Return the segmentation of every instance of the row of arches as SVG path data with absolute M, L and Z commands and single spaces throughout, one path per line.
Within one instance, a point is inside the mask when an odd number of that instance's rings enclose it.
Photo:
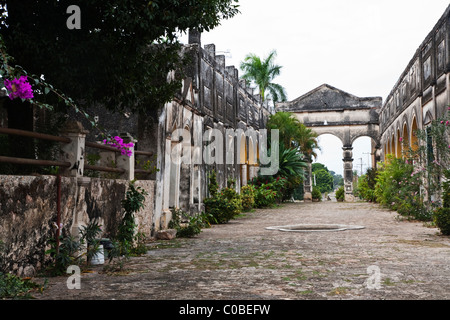
M 411 124 L 408 124 L 406 120 L 404 120 L 402 126 L 398 125 L 396 127 L 392 132 L 387 135 L 387 139 L 383 146 L 384 156 L 384 160 L 386 160 L 387 155 L 392 155 L 398 158 L 404 157 L 408 154 L 410 150 L 415 151 L 418 149 L 418 138 L 416 134 L 418 127 L 417 117 L 413 116 Z
M 171 129 L 171 134 L 167 135 L 165 144 L 164 175 L 162 183 L 163 187 L 162 207 L 166 212 L 172 208 L 180 208 L 187 211 L 193 208 L 200 210 L 203 199 L 209 196 L 207 186 L 209 182 L 208 176 L 212 169 L 216 171 L 216 178 L 221 188 L 227 185 L 228 179 L 234 179 L 237 191 L 251 179 L 257 175 L 259 167 L 259 133 L 249 127 L 246 131 L 222 128 L 210 128 L 201 121 L 195 121 L 192 126 L 185 125 L 181 131 L 175 126 Z

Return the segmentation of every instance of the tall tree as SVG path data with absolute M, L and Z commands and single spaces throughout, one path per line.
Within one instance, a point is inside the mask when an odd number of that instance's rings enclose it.
M 221 20 L 231 18 L 238 13 L 237 0 L 155 0 L 151 1 L 133 0 L 19 0 L 0 0 L 0 31 L 10 55 L 16 58 L 15 62 L 29 72 L 38 75 L 45 74 L 45 79 L 76 100 L 81 105 L 100 101 L 113 110 L 121 110 L 142 111 L 151 108 L 157 108 L 171 99 L 180 86 L 179 79 L 167 79 L 168 72 L 182 68 L 183 60 L 179 55 L 180 45 L 176 35 L 189 29 L 203 30 L 207 31 L 219 25 Z M 70 29 L 69 24 L 74 18 L 68 9 L 72 4 L 79 7 L 79 29 Z
M 266 100 L 266 93 L 268 90 L 274 102 L 281 101 L 286 101 L 287 97 L 285 89 L 280 85 L 272 82 L 275 77 L 279 76 L 282 67 L 273 63 L 276 56 L 276 52 L 274 49 L 265 60 L 252 53 L 247 55 L 239 67 L 244 71 L 244 75 L 240 77 L 248 82 L 254 81 L 258 88 L 263 102 Z
M 282 143 L 286 149 L 291 148 L 299 148 L 307 160 L 311 161 L 313 156 L 314 157 L 318 156 L 314 150 L 319 149 L 317 135 L 312 129 L 308 128 L 297 119 L 292 113 L 286 112 L 278 112 L 270 117 L 267 124 L 268 129 L 278 129 L 280 136 L 280 143 Z

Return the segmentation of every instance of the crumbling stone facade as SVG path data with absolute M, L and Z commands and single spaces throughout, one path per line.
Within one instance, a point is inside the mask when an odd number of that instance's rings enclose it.
M 171 217 L 170 208 L 179 208 L 186 212 L 198 212 L 203 210 L 202 202 L 208 195 L 208 174 L 214 169 L 217 173 L 217 180 L 220 187 L 225 187 L 228 180 L 233 179 L 237 190 L 258 173 L 258 156 L 259 130 L 264 127 L 270 113 L 267 103 L 263 105 L 259 96 L 254 96 L 251 88 L 246 87 L 244 82 L 239 80 L 238 71 L 234 66 L 226 66 L 224 56 L 215 54 L 215 47 L 212 43 L 202 48 L 200 34 L 192 30 L 189 35 L 189 44 L 184 47 L 183 54 L 191 56 L 191 64 L 186 67 L 186 77 L 181 90 L 177 96 L 160 110 L 158 116 L 158 126 L 149 131 L 141 140 L 152 141 L 156 147 L 158 173 L 156 175 L 155 214 L 154 221 L 159 221 L 161 225 L 155 226 L 155 230 L 166 228 Z M 212 142 L 217 142 L 216 149 L 212 152 L 213 156 L 223 155 L 223 161 L 217 157 L 211 164 L 207 147 Z M 180 138 L 180 130 L 188 135 Z M 212 138 L 211 133 L 216 134 Z
M 413 133 L 418 129 L 424 129 L 434 120 L 444 115 L 450 102 L 450 5 L 433 29 L 419 47 L 382 106 L 380 113 L 380 128 L 382 151 L 382 157 L 385 158 L 387 154 L 391 154 L 401 158 L 404 146 L 414 148 L 417 138 Z

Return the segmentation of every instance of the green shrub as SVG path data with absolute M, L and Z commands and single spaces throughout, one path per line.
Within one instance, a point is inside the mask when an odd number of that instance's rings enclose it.
M 32 291 L 38 289 L 41 293 L 45 287 L 35 283 L 30 280 L 26 279 L 22 279 L 14 275 L 7 273 L 0 272 L 0 299 L 32 299 L 33 297 L 31 294 Z
M 225 188 L 220 192 L 219 192 L 213 197 L 204 199 L 205 212 L 210 215 L 212 219 L 208 222 L 221 224 L 226 223 L 233 218 L 242 211 L 242 201 L 239 196 L 239 195 L 231 197 L 230 196 L 234 190 L 229 188 Z
M 190 238 L 195 236 L 201 233 L 202 229 L 205 225 L 204 216 L 200 214 L 198 214 L 191 216 L 179 209 L 175 208 L 171 210 L 172 212 L 172 218 L 169 224 L 169 228 L 177 230 L 177 237 L 184 238 Z
M 421 220 L 430 220 L 431 216 L 430 211 L 424 205 L 420 187 L 422 184 L 422 169 L 414 167 L 411 163 L 406 160 L 394 157 L 389 155 L 386 162 L 381 168 L 376 176 L 375 193 L 376 201 L 384 206 L 396 211 L 401 215 Z
M 321 201 L 322 199 L 322 194 L 319 188 L 314 186 L 312 192 L 312 199 L 315 199 Z
M 345 193 L 344 186 L 340 186 L 342 187 L 339 187 L 336 191 L 335 195 L 337 200 L 341 201 L 345 200 Z
M 359 177 L 357 186 L 355 190 L 355 195 L 357 195 L 360 199 L 372 202 L 376 200 L 375 193 L 374 184 L 371 188 L 370 177 L 368 174 Z
M 293 191 L 290 189 L 294 184 L 287 179 L 283 177 L 279 177 L 275 178 L 271 176 L 260 176 L 253 178 L 250 182 L 255 188 L 255 207 L 260 208 L 269 207 L 275 205 L 276 203 L 280 203 L 288 197 L 290 198 Z
M 255 206 L 255 187 L 252 185 L 246 185 L 241 188 L 242 207 L 244 211 L 247 211 L 251 209 Z
M 134 186 L 134 181 L 131 181 L 127 190 L 125 199 L 122 202 L 122 206 L 125 212 L 118 229 L 117 240 L 120 247 L 120 255 L 124 255 L 127 256 L 131 254 L 137 254 L 137 251 L 142 251 L 142 248 L 136 251 L 138 240 L 143 236 L 136 234 L 137 225 L 135 221 L 135 213 L 144 208 L 145 196 L 147 193 L 143 188 Z M 143 247 L 140 243 L 138 247 Z
M 443 183 L 443 207 L 446 208 L 450 208 L 450 169 L 448 169 L 444 171 L 444 174 L 447 180 Z
M 255 207 L 259 208 L 263 208 L 273 206 L 277 201 L 278 197 L 277 192 L 270 188 L 270 185 L 266 185 L 264 184 L 262 185 L 256 189 L 255 196 Z
M 433 218 L 436 225 L 440 230 L 443 235 L 450 235 L 450 208 L 438 208 L 435 212 Z
M 227 187 L 219 191 L 219 188 L 217 183 L 215 170 L 209 176 L 209 182 L 208 189 L 210 194 L 209 198 L 204 199 L 205 211 L 209 223 L 216 223 L 221 224 L 226 223 L 237 215 L 242 211 L 242 200 L 240 195 L 235 190 L 233 186 L 234 184 L 234 180 L 230 179 Z

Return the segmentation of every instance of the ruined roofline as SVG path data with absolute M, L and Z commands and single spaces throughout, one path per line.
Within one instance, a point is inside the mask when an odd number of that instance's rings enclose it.
M 195 30 L 189 30 L 189 44 L 184 46 L 197 46 L 201 57 L 205 59 L 207 62 L 211 63 L 215 71 L 222 73 L 228 80 L 232 81 L 236 81 L 237 86 L 246 97 L 251 100 L 263 109 L 270 112 L 269 106 L 267 102 L 268 101 L 262 102 L 259 94 L 253 94 L 249 92 L 250 87 L 241 84 L 241 80 L 239 77 L 239 70 L 234 66 L 226 66 L 226 59 L 225 55 L 216 55 L 216 49 L 215 44 L 207 44 L 202 47 L 201 42 L 201 33 Z
M 321 110 L 308 108 L 308 106 L 304 105 L 300 108 L 295 108 L 294 106 L 299 103 L 303 100 L 324 88 L 328 88 L 329 90 L 336 91 L 347 96 L 348 97 L 362 103 L 367 102 L 380 102 L 380 106 L 372 106 L 364 105 L 357 107 L 360 109 L 381 109 L 382 97 L 359 97 L 325 83 L 318 87 L 314 89 L 291 101 L 285 102 L 280 102 L 276 104 L 276 109 L 289 112 L 289 110 L 298 111 L 302 110 L 307 111 L 321 112 L 336 111 L 344 110 L 349 109 L 355 109 L 355 107 L 347 106 L 337 106 L 331 107 L 331 106 L 326 109 Z
M 429 41 L 433 40 L 436 30 L 444 24 L 449 22 L 450 18 L 450 4 L 441 17 L 416 50 L 413 56 L 410 60 L 407 66 L 402 73 L 386 98 L 381 109 L 384 110 L 387 104 L 394 95 L 397 90 L 402 83 L 405 77 L 418 58 L 420 58 L 422 50 Z M 421 66 L 420 71 L 420 75 L 422 78 L 422 73 L 423 71 Z M 450 31 L 446 29 L 447 33 Z

